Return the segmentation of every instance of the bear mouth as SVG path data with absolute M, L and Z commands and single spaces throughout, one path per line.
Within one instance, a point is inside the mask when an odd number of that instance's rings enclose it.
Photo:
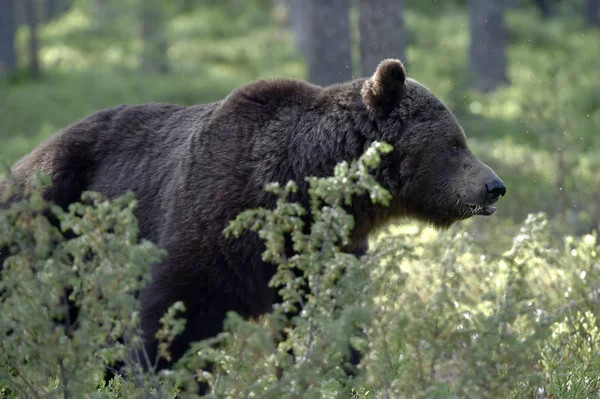
M 469 212 L 472 216 L 478 215 L 485 216 L 489 216 L 495 213 L 497 209 L 496 207 L 487 205 L 469 205 L 468 204 Z

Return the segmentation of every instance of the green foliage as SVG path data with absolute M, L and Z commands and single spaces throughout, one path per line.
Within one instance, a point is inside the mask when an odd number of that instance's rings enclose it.
M 14 254 L 6 259 L 0 282 L 2 310 L 0 317 L 0 384 L 6 392 L 19 393 L 18 397 L 81 397 L 95 393 L 101 384 L 105 367 L 122 360 L 135 371 L 133 351 L 140 346 L 138 306 L 134 294 L 147 282 L 149 265 L 159 261 L 164 253 L 147 241 L 137 241 L 138 227 L 133 212 L 136 204 L 131 194 L 110 202 L 95 193 L 85 193 L 82 199 L 86 204 L 74 204 L 66 211 L 44 202 L 40 194 L 48 179 L 36 179 L 28 199 L 14 204 L 0 214 L 0 247 Z M 147 373 L 137 382 L 114 380 L 109 391 L 131 397 L 148 397 L 161 386 L 156 375 Z M 96 397 L 119 397 L 97 393 Z M 49 220 L 57 220 L 58 227 Z M 73 237 L 66 240 L 65 233 Z
M 45 180 L 34 186 L 29 198 L 0 213 L 0 247 L 9 247 L 14 255 L 7 259 L 0 284 L 2 294 L 0 370 L 0 384 L 6 395 L 97 397 L 174 397 L 183 385 L 191 389 L 183 396 L 192 398 L 198 380 L 210 387 L 208 397 L 340 397 L 373 398 L 530 397 L 536 389 L 561 398 L 595 398 L 600 390 L 600 325 L 597 315 L 600 287 L 599 248 L 596 234 L 556 239 L 544 214 L 531 214 L 517 230 L 507 250 L 487 246 L 485 229 L 471 235 L 458 225 L 445 232 L 408 225 L 394 227 L 373 238 L 371 251 L 360 260 L 344 251 L 355 220 L 344 208 L 356 195 L 369 195 L 374 202 L 386 204 L 389 195 L 369 174 L 389 146 L 377 143 L 356 162 L 339 164 L 330 178 L 309 178 L 311 205 L 309 210 L 288 199 L 297 187 L 293 181 L 283 186 L 272 184 L 267 189 L 279 198 L 274 208 L 243 211 L 224 231 L 233 238 L 255 230 L 266 244 L 264 259 L 279 266 L 271 282 L 284 300 L 260 321 L 244 320 L 234 313 L 229 314 L 222 334 L 198 343 L 170 371 L 158 372 L 151 366 L 144 370 L 135 362 L 140 353 L 138 306 L 133 294 L 148 280 L 148 267 L 164 254 L 148 242 L 137 240 L 137 223 L 133 215 L 135 202 L 130 195 L 108 202 L 95 193 L 85 193 L 85 204 L 73 204 L 67 212 L 45 203 L 39 195 Z M 186 326 L 178 316 L 184 305 L 178 302 L 162 317 L 160 355 L 169 358 L 168 345 Z M 357 376 L 346 377 L 350 344 L 364 352 Z M 126 363 L 127 374 L 103 383 L 104 367 L 120 360 Z M 289 235 L 295 252 L 290 257 L 283 249 Z M 80 309 L 75 320 L 68 311 L 68 302 Z M 59 222 L 60 230 L 45 217 L 50 213 Z
M 243 357 L 235 357 L 238 367 L 237 372 L 222 376 L 223 371 L 228 369 L 230 353 L 210 359 L 221 367 L 208 379 L 213 388 L 213 393 L 219 397 L 247 397 L 251 393 L 264 397 L 339 397 L 349 387 L 356 386 L 358 380 L 346 381 L 343 366 L 349 354 L 350 343 L 359 348 L 367 349 L 366 337 L 359 328 L 370 324 L 369 302 L 371 295 L 368 275 L 369 265 L 373 266 L 372 260 L 360 261 L 355 257 L 340 250 L 346 246 L 354 223 L 352 216 L 344 209 L 355 195 L 369 195 L 373 203 L 387 203 L 389 196 L 368 172 L 380 163 L 380 154 L 391 151 L 391 146 L 375 143 L 358 162 L 338 164 L 331 178 L 309 178 L 312 222 L 307 234 L 302 216 L 307 212 L 300 204 L 287 202 L 288 196 L 298 188 L 292 181 L 284 187 L 274 184 L 267 188 L 279 197 L 275 210 L 249 210 L 240 214 L 225 231 L 228 235 L 239 236 L 246 230 L 257 231 L 266 244 L 263 260 L 278 265 L 278 270 L 270 282 L 271 286 L 276 287 L 283 301 L 275 307 L 274 312 L 267 317 L 266 330 L 257 336 L 268 337 L 268 331 L 279 331 L 286 327 L 286 335 L 274 353 L 266 353 L 267 357 L 258 363 L 255 357 L 248 354 L 256 345 L 245 345 Z M 288 233 L 291 237 L 295 254 L 291 258 L 285 255 L 285 238 Z M 255 365 L 271 363 L 270 370 L 257 379 Z M 283 324 L 286 314 L 301 311 L 288 326 Z M 276 372 L 276 364 L 282 371 L 280 380 L 263 378 Z M 287 354 L 291 350 L 295 361 Z M 244 365 L 239 359 L 248 360 Z
M 280 198 L 275 209 L 247 210 L 226 229 L 226 234 L 238 236 L 245 230 L 256 230 L 268 245 L 263 258 L 279 266 L 272 282 L 284 299 L 262 326 L 230 314 L 225 332 L 218 337 L 198 344 L 172 373 L 157 375 L 151 366 L 148 373 L 136 365 L 132 356 L 140 351 L 139 323 L 134 295 L 147 280 L 147 266 L 160 260 L 161 252 L 147 242 L 137 243 L 137 224 L 132 212 L 136 204 L 130 195 L 109 203 L 96 193 L 85 193 L 82 203 L 71 205 L 68 212 L 44 203 L 41 196 L 43 179 L 31 188 L 31 196 L 0 214 L 0 226 L 4 232 L 0 247 L 7 247 L 14 255 L 8 258 L 2 275 L 3 309 L 0 333 L 8 337 L 3 343 L 2 380 L 8 390 L 38 397 L 51 396 L 58 392 L 77 397 L 95 392 L 98 385 L 105 394 L 160 397 L 183 383 L 191 383 L 194 370 L 211 362 L 213 367 L 194 377 L 208 383 L 214 395 L 235 397 L 252 393 L 289 397 L 302 393 L 319 398 L 322 392 L 339 393 L 349 388 L 343 369 L 350 343 L 366 350 L 366 337 L 358 327 L 370 324 L 368 268 L 354 257 L 341 251 L 353 227 L 353 218 L 344 209 L 354 195 L 369 195 L 374 202 L 387 203 L 389 196 L 368 172 L 380 163 L 380 154 L 392 150 L 388 145 L 374 144 L 357 163 L 337 165 L 333 178 L 309 178 L 312 222 L 309 234 L 305 232 L 302 217 L 306 211 L 298 203 L 289 203 L 285 200 L 297 186 L 291 181 L 284 189 L 272 184 L 268 189 Z M 183 305 L 177 302 L 163 318 L 163 328 L 158 333 L 161 355 L 168 358 L 168 347 L 174 336 L 183 330 L 185 324 L 175 318 Z M 136 384 L 117 376 L 107 387 L 100 381 L 104 367 L 124 360 Z M 284 234 L 291 234 L 296 254 L 290 258 L 284 256 Z M 275 347 L 271 333 L 288 327 L 287 338 Z M 285 314 L 303 307 L 290 327 L 282 324 Z M 48 211 L 60 223 L 60 232 L 43 213 Z M 76 306 L 79 312 L 74 321 L 67 305 Z M 275 378 L 276 366 L 283 370 L 281 378 Z M 73 234 L 66 240 L 62 233 Z M 291 349 L 296 361 L 287 354 Z
M 552 340 L 543 347 L 541 364 L 549 373 L 549 385 L 546 392 L 560 398 L 596 398 L 600 396 L 600 364 L 598 348 L 600 336 L 598 332 L 599 324 L 591 310 L 584 313 L 578 311 L 568 316 L 561 322 L 556 324 L 552 330 Z

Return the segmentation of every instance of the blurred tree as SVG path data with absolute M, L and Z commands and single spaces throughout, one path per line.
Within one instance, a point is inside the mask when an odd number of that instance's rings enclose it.
M 539 9 L 541 13 L 543 18 L 550 18 L 554 16 L 555 16 L 556 11 L 556 7 L 557 0 L 534 0 L 534 2 Z
M 297 48 L 303 55 L 307 55 L 307 33 L 308 15 L 304 0 L 283 0 L 287 7 L 288 13 L 288 19 L 294 38 Z
M 15 31 L 16 29 L 14 0 L 4 0 L 0 2 L 0 77 L 10 72 L 15 69 L 17 60 L 16 58 L 15 43 Z
M 406 40 L 404 18 L 404 0 L 359 0 L 359 7 L 360 53 L 361 61 L 361 73 L 364 77 L 374 72 L 377 66 L 382 59 L 389 58 L 398 58 L 405 62 L 405 54 Z
M 40 75 L 39 50 L 38 31 L 38 14 L 37 5 L 35 0 L 26 0 L 25 7 L 26 5 L 26 14 L 27 24 L 29 28 L 29 45 L 28 49 L 29 53 L 29 61 L 30 75 L 32 79 L 37 79 Z
M 518 8 L 523 6 L 524 1 L 522 0 L 504 0 L 506 3 L 507 8 Z
M 45 0 L 44 4 L 44 17 L 46 21 L 49 21 L 57 18 L 70 9 L 73 4 L 73 0 Z
M 181 13 L 182 12 L 189 12 L 193 10 L 200 5 L 202 3 L 196 0 L 179 0 L 179 5 Z
M 504 1 L 490 0 L 469 0 L 469 8 L 471 33 L 470 54 L 470 70 L 473 77 L 473 86 L 477 89 L 485 92 L 493 90 L 500 85 L 509 81 L 506 73 L 507 65 L 505 51 L 507 40 L 507 31 L 503 19 L 506 5 Z
M 313 84 L 326 85 L 346 81 L 352 78 L 351 38 L 350 33 L 350 2 L 346 0 L 332 0 L 328 1 L 316 0 L 306 0 L 305 5 L 308 18 L 306 42 L 309 79 Z
M 585 5 L 585 18 L 587 26 L 600 26 L 600 0 L 586 0 Z
M 110 22 L 111 17 L 115 16 L 111 11 L 113 8 L 113 4 L 109 4 L 108 0 L 95 0 L 91 2 L 91 7 L 93 11 L 92 29 L 99 33 L 103 29 L 107 28 L 107 22 Z
M 166 20 L 166 12 L 162 0 L 147 0 L 139 2 L 139 15 L 141 26 L 141 32 L 143 43 L 143 49 L 141 65 L 142 70 L 149 72 L 159 72 L 165 74 L 169 72 L 169 67 L 167 54 L 168 46 Z

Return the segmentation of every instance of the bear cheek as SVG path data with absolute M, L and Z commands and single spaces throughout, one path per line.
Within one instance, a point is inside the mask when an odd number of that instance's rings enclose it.
M 452 207 L 457 201 L 456 184 L 454 178 L 444 173 L 430 173 L 421 175 L 417 180 L 412 182 L 414 188 L 408 195 L 408 203 L 411 211 L 417 214 L 421 217 L 433 221 L 447 218 L 449 214 L 453 213 Z

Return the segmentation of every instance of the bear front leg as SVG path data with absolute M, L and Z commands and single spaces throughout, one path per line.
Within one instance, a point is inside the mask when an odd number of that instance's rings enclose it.
M 362 353 L 357 349 L 350 345 L 350 351 L 349 366 L 345 367 L 345 371 L 347 376 L 355 376 L 357 373 L 357 368 L 360 363 L 362 359 Z M 369 248 L 368 240 L 363 240 L 357 248 L 350 252 L 360 259 L 364 257 L 367 253 Z M 362 334 L 362 331 L 358 330 L 357 333 Z
M 199 298 L 187 294 L 197 292 L 197 288 L 186 286 L 178 286 L 166 288 L 157 283 L 151 283 L 142 293 L 141 297 L 142 305 L 142 329 L 144 334 L 145 348 L 147 359 L 141 359 L 158 370 L 169 368 L 184 355 L 192 343 L 215 336 L 223 331 L 223 324 L 228 310 L 225 305 L 224 295 L 220 293 L 206 294 Z M 183 301 L 186 310 L 176 316 L 185 318 L 186 322 L 183 332 L 176 337 L 169 348 L 170 359 L 166 359 L 158 354 L 158 341 L 155 336 L 158 331 L 162 326 L 160 320 L 167 311 L 169 307 L 178 301 Z
M 142 303 L 141 321 L 144 339 L 144 347 L 137 356 L 145 370 L 152 369 L 156 372 L 161 370 L 170 368 L 183 357 L 193 343 L 215 336 L 223 331 L 223 323 L 229 310 L 226 306 L 227 302 L 223 293 L 210 292 L 190 285 L 168 286 L 158 283 L 150 283 L 140 296 Z M 168 349 L 170 358 L 166 358 L 159 353 L 158 341 L 155 336 L 158 331 L 162 326 L 160 320 L 167 311 L 169 307 L 177 301 L 183 301 L 186 310 L 176 316 L 185 318 L 186 322 L 183 332 L 176 337 Z M 208 384 L 197 382 L 197 393 L 201 395 L 208 393 L 209 388 Z M 201 298 L 188 294 L 200 292 L 204 292 Z M 204 368 L 209 371 L 213 368 L 209 363 Z

